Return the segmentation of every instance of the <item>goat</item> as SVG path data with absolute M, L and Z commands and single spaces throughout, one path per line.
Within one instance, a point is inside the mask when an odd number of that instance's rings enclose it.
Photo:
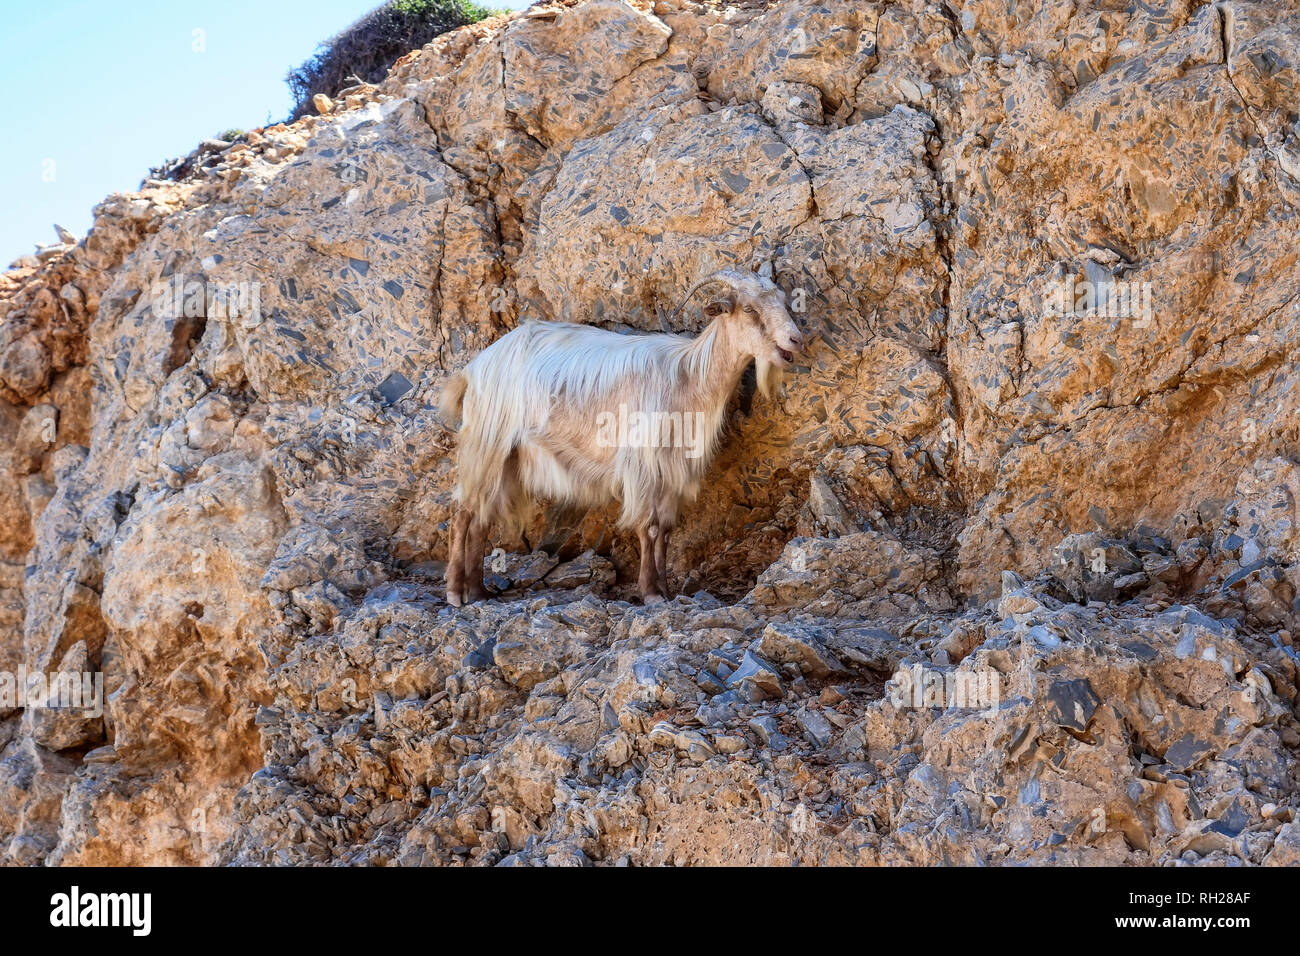
M 544 321 L 526 322 L 487 347 L 446 383 L 440 399 L 440 415 L 451 428 L 458 425 L 457 484 L 447 574 L 447 601 L 455 607 L 484 597 L 483 560 L 490 528 L 502 520 L 517 529 L 530 498 L 590 508 L 621 499 L 620 527 L 636 529 L 640 548 L 639 590 L 644 604 L 656 604 L 667 597 L 667 545 L 682 505 L 695 498 L 722 435 L 726 404 L 751 360 L 755 363 L 759 393 L 769 398 L 806 340 L 786 309 L 784 293 L 770 279 L 724 269 L 694 284 L 667 321 L 673 322 L 698 290 L 713 289 L 704 311 L 713 321 L 696 337 L 667 333 L 627 335 L 580 324 Z M 636 437 L 610 426 L 627 423 L 629 407 L 638 425 Z M 693 425 L 694 439 L 684 434 Z

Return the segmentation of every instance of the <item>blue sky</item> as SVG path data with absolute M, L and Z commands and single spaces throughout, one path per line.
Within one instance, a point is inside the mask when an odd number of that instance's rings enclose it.
M 57 241 L 51 223 L 58 222 L 80 236 L 90 227 L 90 208 L 111 192 L 135 189 L 154 164 L 192 151 L 199 141 L 229 128 L 251 128 L 284 118 L 292 108 L 284 73 L 310 57 L 318 44 L 376 6 L 379 0 L 225 0 L 219 3 L 182 0 L 38 0 L 7 6 L 0 36 L 0 88 L 11 91 L 0 125 L 0 269 L 41 242 Z M 488 0 L 489 7 L 523 9 L 529 0 Z

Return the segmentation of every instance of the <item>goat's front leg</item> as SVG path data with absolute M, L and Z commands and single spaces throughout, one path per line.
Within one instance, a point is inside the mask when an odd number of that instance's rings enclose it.
M 473 515 L 463 507 L 458 507 L 452 519 L 450 543 L 446 571 L 446 601 L 454 607 L 461 607 L 465 599 L 465 553 L 467 541 L 467 532 Z
M 660 577 L 656 564 L 656 551 L 660 535 L 658 526 L 650 522 L 637 530 L 641 555 L 639 578 L 639 589 L 644 604 L 649 605 L 660 603 L 664 600 L 664 594 L 660 584 Z
M 666 600 L 670 594 L 667 578 L 667 557 L 668 541 L 671 529 L 667 524 L 659 524 L 658 529 L 658 536 L 655 542 L 655 562 L 659 589 Z

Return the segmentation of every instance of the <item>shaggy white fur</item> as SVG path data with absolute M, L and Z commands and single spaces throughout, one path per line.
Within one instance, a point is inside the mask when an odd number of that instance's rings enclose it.
M 696 338 L 673 334 L 625 335 L 587 326 L 553 322 L 527 322 L 493 343 L 448 382 L 441 400 L 441 413 L 448 423 L 460 418 L 457 501 L 481 526 L 504 522 L 518 525 L 531 498 L 590 507 L 621 499 L 621 526 L 645 531 L 661 552 L 682 503 L 695 498 L 721 436 L 726 403 L 749 360 L 755 361 L 761 390 L 767 396 L 779 383 L 781 372 L 804 343 L 776 285 L 758 276 L 723 271 L 696 285 L 691 291 L 712 283 L 725 291 L 705 308 L 715 320 Z M 691 441 L 636 440 L 616 444 L 602 439 L 601 420 L 630 408 L 637 414 L 670 421 L 692 416 Z M 455 553 L 449 567 L 449 597 L 459 597 L 459 571 Z M 465 573 L 473 578 L 482 574 L 470 556 Z M 653 578 L 663 581 L 663 568 L 652 568 Z

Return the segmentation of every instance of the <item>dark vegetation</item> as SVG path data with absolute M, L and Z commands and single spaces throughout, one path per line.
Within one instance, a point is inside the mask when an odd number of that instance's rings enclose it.
M 287 73 L 286 80 L 294 97 L 295 104 L 290 120 L 299 118 L 312 110 L 312 97 L 320 92 L 332 97 L 342 90 L 362 82 L 371 83 L 381 81 L 396 60 L 449 30 L 484 19 L 497 11 L 466 0 L 390 0 L 364 16 L 351 26 L 318 46 L 314 57 Z
M 381 81 L 398 59 L 452 29 L 481 20 L 500 11 L 466 0 L 388 0 L 338 34 L 318 45 L 315 55 L 285 76 L 295 101 L 291 115 L 283 122 L 291 122 L 314 110 L 311 98 L 321 92 L 332 98 L 351 86 Z M 188 155 L 167 161 L 151 169 L 147 179 L 181 181 L 193 178 L 220 161 L 223 150 L 246 134 L 242 129 L 231 128 L 202 143 Z M 268 113 L 267 125 L 273 124 Z

